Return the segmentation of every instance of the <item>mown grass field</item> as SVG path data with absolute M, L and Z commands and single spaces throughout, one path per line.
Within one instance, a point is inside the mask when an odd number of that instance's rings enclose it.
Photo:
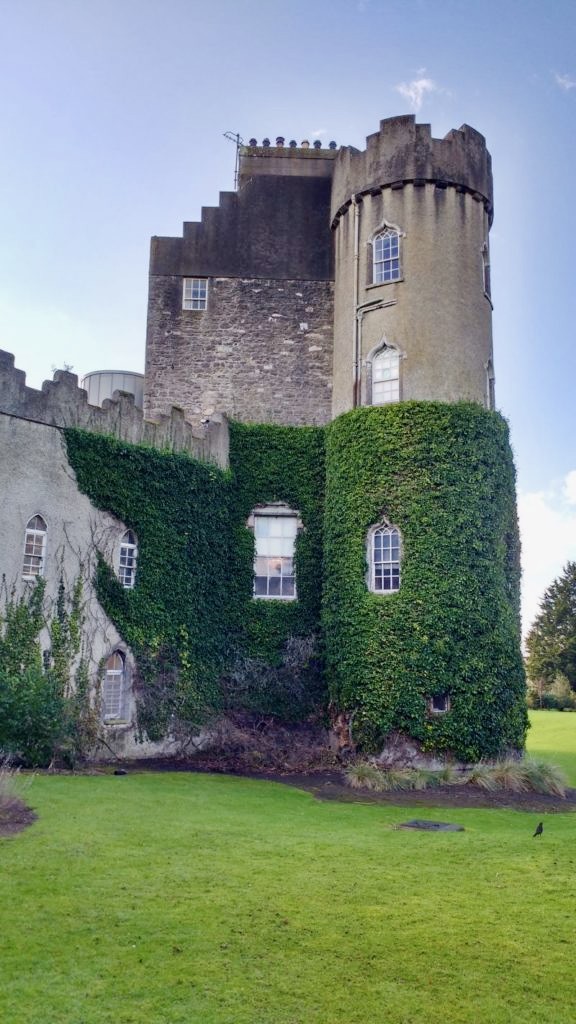
M 528 733 L 527 743 L 528 753 L 536 757 L 556 763 L 564 770 L 571 786 L 576 787 L 576 712 L 541 711 L 537 710 L 529 713 L 532 727 Z
M 513 811 L 424 809 L 421 816 L 463 823 L 464 833 L 427 834 L 396 831 L 393 826 L 415 814 L 400 807 L 316 802 L 309 794 L 275 784 L 217 776 L 131 774 L 126 777 L 36 777 L 27 793 L 40 818 L 29 830 L 0 842 L 0 1020 L 5 1024 L 362 1024 L 571 1024 L 576 1018 L 573 953 L 576 912 L 576 814 L 546 815 L 542 839 L 531 838 L 538 816 Z M 547 754 L 553 739 L 576 770 L 576 715 L 537 714 L 529 746 Z

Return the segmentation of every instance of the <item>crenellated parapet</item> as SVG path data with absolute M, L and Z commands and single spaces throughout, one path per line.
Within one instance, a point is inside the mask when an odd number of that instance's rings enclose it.
M 402 189 L 405 185 L 423 186 L 431 183 L 439 189 L 453 188 L 457 191 L 471 194 L 477 201 L 483 204 L 491 221 L 493 210 L 493 194 L 491 160 L 484 138 L 479 132 L 467 125 L 450 130 L 443 139 L 432 138 L 430 124 L 416 124 L 414 115 L 405 115 L 385 119 L 380 122 L 380 130 L 367 138 L 365 151 L 360 151 L 352 147 L 342 147 L 335 155 L 332 192 L 331 218 L 334 227 L 353 199 L 385 189 Z
M 88 404 L 87 392 L 78 386 L 78 378 L 75 374 L 61 370 L 56 371 L 52 381 L 45 381 L 40 391 L 26 386 L 26 373 L 14 367 L 14 356 L 0 349 L 0 413 L 59 428 L 76 427 L 96 433 L 110 435 L 133 444 L 146 444 L 161 450 L 184 451 L 202 461 L 215 463 L 223 468 L 228 466 L 228 429 L 226 417 L 215 413 L 203 427 L 194 427 L 187 421 L 181 409 L 172 407 L 170 413 L 153 421 L 144 419 L 142 411 L 134 406 L 134 395 L 118 391 L 100 407 Z

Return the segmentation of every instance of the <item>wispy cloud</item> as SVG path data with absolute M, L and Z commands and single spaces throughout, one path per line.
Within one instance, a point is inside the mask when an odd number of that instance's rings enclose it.
M 415 112 L 420 111 L 426 96 L 431 93 L 443 91 L 433 79 L 425 76 L 425 68 L 417 70 L 415 79 L 408 82 L 404 82 L 400 83 L 393 88 L 408 101 Z
M 522 546 L 523 580 L 522 589 L 522 608 L 524 633 L 528 631 L 538 611 L 540 599 L 553 580 L 559 576 L 567 561 L 576 559 L 576 470 L 571 470 L 559 484 L 547 491 L 528 492 L 519 495 L 519 517 Z
M 576 88 L 576 79 L 572 78 L 567 74 L 560 74 L 556 72 L 554 76 L 556 83 L 559 87 L 565 91 L 569 91 L 572 89 Z

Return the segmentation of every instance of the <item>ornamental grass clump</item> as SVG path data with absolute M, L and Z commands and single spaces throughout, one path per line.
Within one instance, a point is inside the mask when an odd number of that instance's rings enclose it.
M 564 798 L 566 794 L 567 779 L 563 771 L 557 766 L 550 763 L 534 759 L 526 759 L 523 763 L 530 789 L 535 790 L 536 792 L 559 796 Z
M 346 784 L 355 789 L 365 789 L 378 792 L 388 788 L 384 783 L 384 773 L 373 764 L 367 761 L 363 761 L 353 765 L 348 768 L 345 773 L 345 778 Z
M 31 781 L 29 779 L 24 783 L 20 774 L 20 769 L 10 767 L 9 759 L 5 758 L 4 760 L 0 760 L 0 819 L 9 817 L 10 813 L 22 805 L 22 794 L 24 790 Z

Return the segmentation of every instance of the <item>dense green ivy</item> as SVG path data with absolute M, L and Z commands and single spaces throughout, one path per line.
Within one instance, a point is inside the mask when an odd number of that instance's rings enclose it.
M 151 738 L 160 738 L 175 721 L 195 728 L 220 709 L 231 688 L 220 683 L 245 658 L 280 665 L 284 646 L 291 636 L 308 635 L 318 630 L 321 589 L 321 534 L 324 469 L 322 430 L 313 428 L 231 425 L 231 469 L 228 473 L 183 454 L 172 454 L 73 429 L 65 430 L 68 454 L 80 487 L 98 507 L 112 514 L 137 533 L 139 550 L 137 585 L 132 591 L 122 588 L 109 565 L 100 557 L 96 579 L 98 599 L 135 656 L 138 672 L 136 679 L 140 729 Z M 255 505 L 283 501 L 300 512 L 305 528 L 297 543 L 298 602 L 252 600 L 254 539 L 245 522 Z M 267 696 L 267 710 L 275 701 Z
M 395 406 L 354 410 L 325 428 L 230 424 L 230 470 L 225 472 L 181 454 L 170 454 L 71 429 L 66 431 L 69 457 L 81 487 L 97 506 L 113 514 L 137 533 L 139 545 L 138 584 L 133 591 L 124 590 L 102 558 L 97 577 L 98 598 L 137 658 L 140 727 L 151 737 L 160 736 L 177 720 L 196 726 L 225 703 L 251 695 L 250 707 L 287 716 L 287 668 L 296 650 L 310 651 L 310 638 L 321 636 L 326 648 L 327 679 L 334 708 L 352 713 L 354 738 L 367 749 L 376 749 L 393 729 L 407 733 L 429 750 L 473 760 L 523 745 L 526 726 L 523 668 L 519 642 L 519 560 L 513 466 L 505 421 L 474 404 L 405 403 Z M 300 513 L 304 525 L 296 549 L 298 601 L 254 601 L 252 594 L 254 539 L 245 522 L 255 507 L 281 501 Z M 366 585 L 366 539 L 369 528 L 383 517 L 400 528 L 403 540 L 402 585 L 399 593 L 387 596 L 370 593 Z M 452 709 L 441 717 L 428 714 L 428 697 L 449 693 Z M 323 645 L 314 647 L 314 703 L 327 696 L 317 682 Z M 299 637 L 307 640 L 285 658 L 288 643 Z M 302 713 L 302 679 L 300 672 L 298 714 Z
M 519 549 L 515 502 L 514 470 L 505 420 L 473 404 L 405 403 L 393 406 L 359 409 L 340 417 L 327 428 L 326 483 L 324 635 L 330 692 L 335 705 L 352 713 L 354 738 L 369 749 L 377 749 L 389 732 L 399 730 L 419 741 L 428 751 L 449 751 L 465 761 L 497 755 L 501 750 L 523 747 L 526 727 L 525 684 L 519 636 Z M 366 584 L 368 530 L 383 519 L 400 528 L 403 543 L 402 578 L 400 592 L 386 596 L 370 593 Z M 427 698 L 449 693 L 451 710 L 444 715 L 429 715 Z

